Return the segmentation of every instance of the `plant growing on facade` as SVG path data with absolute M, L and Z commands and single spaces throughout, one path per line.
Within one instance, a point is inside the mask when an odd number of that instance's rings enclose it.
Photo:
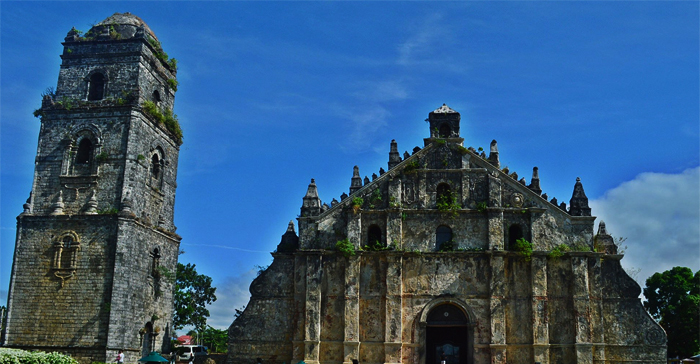
M 382 201 L 382 195 L 380 189 L 376 188 L 373 192 L 370 197 L 369 206 L 371 208 L 379 207 L 378 206 Z
M 456 250 L 457 246 L 457 245 L 454 241 L 450 240 L 449 241 L 443 242 L 440 246 L 438 250 L 440 252 L 451 252 Z
M 566 244 L 559 244 L 551 250 L 548 256 L 553 259 L 558 259 L 562 257 L 566 252 L 571 251 L 571 248 Z
M 483 213 L 487 212 L 488 208 L 488 206 L 486 202 L 478 202 L 476 206 L 476 210 L 481 213 Z
M 523 257 L 524 257 L 526 261 L 530 261 L 532 256 L 533 248 L 532 243 L 523 238 L 518 238 L 520 239 L 517 239 L 514 245 L 514 250 Z
M 359 212 L 361 208 L 364 203 L 364 199 L 360 197 L 354 197 L 352 201 L 353 203 L 353 210 L 355 213 Z
M 419 170 L 421 166 L 420 165 L 418 161 L 419 160 L 413 160 L 407 164 L 403 171 L 406 174 L 410 174 L 415 173 L 418 168 Z
M 344 240 L 337 241 L 335 246 L 336 250 L 342 254 L 343 256 L 347 258 L 355 255 L 356 254 L 355 249 L 352 243 L 350 243 L 348 239 L 342 239 Z
M 450 191 L 446 193 L 438 196 L 436 205 L 439 211 L 447 213 L 453 218 L 457 217 L 459 209 L 461 209 L 461 205 L 457 202 L 457 198 L 455 193 Z
M 167 109 L 163 112 L 160 111 L 155 103 L 151 101 L 144 101 L 142 105 L 143 111 L 155 119 L 158 123 L 163 124 L 166 128 L 176 139 L 180 143 L 182 143 L 183 134 L 181 128 L 180 128 L 178 119 L 176 114 L 173 114 L 171 110 Z

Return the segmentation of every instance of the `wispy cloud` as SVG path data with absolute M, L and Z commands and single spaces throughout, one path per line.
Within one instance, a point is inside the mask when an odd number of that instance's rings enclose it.
M 677 174 L 651 173 L 642 173 L 633 180 L 626 182 L 607 192 L 601 198 L 590 202 L 591 207 L 600 220 L 605 221 L 608 231 L 616 237 L 626 237 L 627 250 L 622 263 L 626 268 L 640 269 L 637 279 L 642 287 L 649 276 L 656 272 L 661 272 L 676 266 L 690 267 L 694 272 L 700 268 L 700 166 Z
M 247 305 L 250 297 L 249 287 L 257 273 L 254 268 L 237 276 L 227 278 L 222 282 L 217 284 L 217 288 L 216 292 L 217 300 L 213 304 L 208 306 L 210 312 L 210 316 L 207 322 L 210 326 L 219 329 L 227 329 L 234 320 L 235 310 Z

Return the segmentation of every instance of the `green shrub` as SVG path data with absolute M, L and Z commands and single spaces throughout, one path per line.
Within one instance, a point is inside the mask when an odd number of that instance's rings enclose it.
M 514 250 L 524 257 L 526 261 L 532 260 L 531 259 L 533 248 L 532 243 L 529 242 L 523 238 L 519 238 L 521 239 L 517 239 L 514 248 Z
M 457 244 L 456 244 L 451 240 L 441 244 L 438 250 L 438 251 L 443 252 L 448 252 L 455 251 L 456 247 L 457 249 Z
M 171 110 L 167 109 L 164 113 L 161 113 L 155 103 L 151 101 L 144 101 L 142 105 L 143 111 L 153 117 L 159 123 L 164 124 L 166 128 L 176 139 L 180 143 L 182 143 L 183 135 L 181 128 L 180 128 L 178 119 L 176 114 L 174 114 Z
M 479 202 L 476 207 L 477 211 L 483 213 L 487 212 L 488 206 L 486 202 Z
M 458 215 L 458 211 L 461 209 L 461 205 L 457 203 L 457 199 L 455 194 L 451 191 L 438 197 L 436 205 L 439 211 L 449 213 L 450 216 L 454 218 Z
M 42 352 L 32 352 L 16 349 L 0 348 L 0 364 L 79 364 L 76 360 L 67 355 L 61 354 L 54 352 L 50 353 Z
M 173 91 L 177 91 L 177 90 L 179 83 L 176 79 L 171 78 L 167 80 L 168 87 L 169 86 Z
M 457 151 L 462 155 L 466 155 L 468 152 L 468 148 L 463 147 L 465 146 L 457 145 Z
M 415 173 L 415 171 L 421 167 L 417 159 L 407 164 L 403 171 L 406 174 L 410 174 Z
M 359 211 L 364 203 L 364 199 L 360 197 L 354 197 L 352 201 L 353 203 L 353 210 L 355 213 L 359 212 Z
M 355 249 L 352 243 L 350 243 L 348 239 L 344 239 L 337 242 L 335 246 L 336 250 L 340 252 L 341 254 L 347 258 L 356 254 Z
M 559 244 L 559 245 L 552 249 L 548 255 L 550 258 L 555 259 L 561 258 L 566 252 L 571 251 L 571 249 L 568 245 L 564 244 Z

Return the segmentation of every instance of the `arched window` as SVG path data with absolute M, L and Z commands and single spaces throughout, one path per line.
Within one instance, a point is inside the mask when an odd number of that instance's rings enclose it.
M 152 157 L 151 164 L 151 177 L 157 180 L 160 179 L 161 171 L 160 159 L 158 154 L 154 153 Z
M 95 73 L 90 76 L 89 83 L 88 101 L 101 100 L 104 98 L 105 78 L 103 74 L 99 73 Z
M 161 101 L 160 93 L 157 91 L 159 90 L 154 90 L 152 96 L 152 100 L 157 106 Z
M 509 227 L 508 234 L 508 246 L 505 248 L 508 250 L 513 250 L 515 246 L 517 240 L 522 238 L 524 237 L 522 228 L 519 224 L 514 224 Z
M 443 138 L 447 138 L 451 136 L 452 130 L 451 132 L 451 128 L 448 123 L 443 123 L 439 128 L 439 137 Z
M 451 196 L 451 189 L 448 183 L 441 183 L 437 186 L 436 191 L 436 201 L 441 202 L 442 200 L 446 200 L 450 198 Z M 448 202 L 450 201 L 446 201 L 444 202 Z
M 78 147 L 75 157 L 75 165 L 85 165 L 90 164 L 92 158 L 93 150 L 93 145 L 90 139 L 86 137 L 81 140 Z
M 448 243 L 452 243 L 452 231 L 450 227 L 443 225 L 442 225 L 437 228 L 436 233 L 436 250 L 441 250 L 443 244 Z
M 74 267 L 74 256 L 73 252 L 76 248 L 74 240 L 72 236 L 68 235 L 63 237 L 62 242 L 62 253 L 60 257 L 60 261 L 59 266 L 60 269 L 70 269 Z
M 374 224 L 369 227 L 368 231 L 368 235 L 367 244 L 368 246 L 373 247 L 371 246 L 383 247 L 382 232 L 381 228 L 378 225 Z

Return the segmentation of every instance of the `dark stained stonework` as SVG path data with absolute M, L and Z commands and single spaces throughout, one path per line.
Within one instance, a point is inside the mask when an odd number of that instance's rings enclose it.
M 72 29 L 65 40 L 56 93 L 44 96 L 40 111 L 41 125 L 34 177 L 30 197 L 17 219 L 17 235 L 8 302 L 8 316 L 4 345 L 13 348 L 66 352 L 83 362 L 113 362 L 119 349 L 125 350 L 126 362 L 136 362 L 144 352 L 168 350 L 171 327 L 173 282 L 180 242 L 173 223 L 177 168 L 180 140 L 142 108 L 143 101 L 154 101 L 162 113 L 173 108 L 174 94 L 167 80 L 176 78 L 174 69 L 154 55 L 155 35 L 140 18 L 127 13 L 115 15 L 96 25 L 85 36 Z
M 269 268 L 250 284 L 251 299 L 243 314 L 230 325 L 228 364 L 255 363 L 259 357 L 263 363 L 396 363 L 439 363 L 443 352 L 448 363 L 552 363 L 666 363 L 666 333 L 645 312 L 638 297 L 641 288 L 624 272 L 613 240 L 601 221 L 599 232 L 593 236 L 594 221 L 580 179 L 576 181 L 570 209 L 542 193 L 537 166 L 533 170 L 530 184 L 507 169 L 502 170 L 496 141 L 492 141 L 488 157 L 462 145 L 459 113 L 444 105 L 429 114 L 430 137 L 425 139 L 425 147 L 400 157 L 395 140 L 390 143 L 389 168 L 362 185 L 357 165 L 353 169 L 349 196 L 344 193 L 325 210 L 313 179 L 303 200 L 299 222 L 298 250 L 290 251 L 292 227 L 288 228 Z M 516 250 L 517 239 L 529 240 L 534 250 L 530 257 Z M 347 240 L 356 250 L 355 255 L 336 251 L 336 242 Z M 572 248 L 559 255 L 550 253 L 564 244 Z

